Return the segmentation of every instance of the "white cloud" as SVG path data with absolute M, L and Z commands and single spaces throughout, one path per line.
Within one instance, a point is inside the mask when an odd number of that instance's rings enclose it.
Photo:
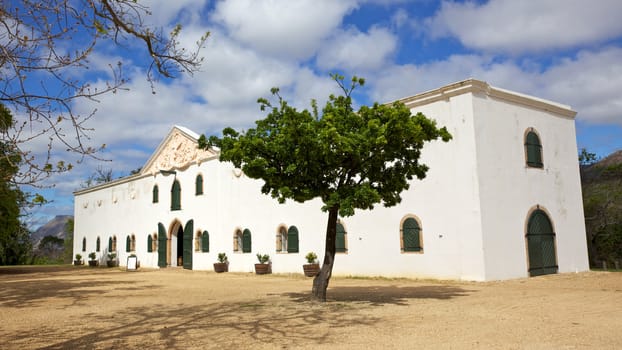
M 387 62 L 391 54 L 393 54 L 397 45 L 397 38 L 388 30 L 384 28 L 372 27 L 368 33 L 364 33 L 354 28 L 344 31 L 338 32 L 319 52 L 317 58 L 317 63 L 318 67 L 325 70 L 334 68 L 357 72 L 364 72 L 379 68 Z
M 230 0 L 218 2 L 211 18 L 225 27 L 230 35 L 235 39 L 262 53 L 275 56 L 303 59 L 313 56 L 323 39 L 330 35 L 341 23 L 343 16 L 353 9 L 356 5 L 354 1 L 312 0 L 287 1 L 271 0 Z
M 586 1 L 582 0 L 546 0 L 534 1 L 492 0 L 480 5 L 470 1 L 463 3 L 445 1 L 435 16 L 427 20 L 426 24 L 432 37 L 456 37 L 467 47 L 484 51 L 516 54 L 572 48 L 583 45 L 607 41 L 622 34 L 622 22 L 619 17 L 622 12 L 622 2 L 617 0 Z

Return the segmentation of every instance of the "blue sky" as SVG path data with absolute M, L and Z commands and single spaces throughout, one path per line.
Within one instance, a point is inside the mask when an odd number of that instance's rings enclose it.
M 89 120 L 92 145 L 106 144 L 108 149 L 100 155 L 109 162 L 87 159 L 70 172 L 52 177 L 47 184 L 55 188 L 41 191 L 52 203 L 34 211 L 29 223 L 33 228 L 56 214 L 73 214 L 73 193 L 98 166 L 113 169 L 116 177 L 126 175 L 133 169 L 141 167 L 174 124 L 185 126 L 199 133 L 217 134 L 225 127 L 246 128 L 263 116 L 256 103 L 257 97 L 267 97 L 271 87 L 278 86 L 292 104 L 303 107 L 313 98 L 323 101 L 337 87 L 330 81 L 329 72 L 366 77 L 367 83 L 358 96 L 358 103 L 384 102 L 411 95 L 471 77 L 486 81 L 492 85 L 569 105 L 578 112 L 576 120 L 578 145 L 603 156 L 622 148 L 622 1 L 612 0 L 467 1 L 395 0 L 240 0 L 210 1 L 204 0 L 162 1 L 140 1 L 150 7 L 154 15 L 147 19 L 148 25 L 164 27 L 167 33 L 177 23 L 183 24 L 182 43 L 190 48 L 205 30 L 212 33 L 202 54 L 206 59 L 199 73 L 156 83 L 154 95 L 145 78 L 144 58 L 139 47 L 98 46 L 91 57 L 93 86 L 105 84 L 108 64 L 121 60 L 128 80 L 125 90 L 100 98 L 98 102 L 78 100 L 73 108 L 87 114 L 97 108 L 96 116 Z M 73 157 L 57 149 L 59 159 Z

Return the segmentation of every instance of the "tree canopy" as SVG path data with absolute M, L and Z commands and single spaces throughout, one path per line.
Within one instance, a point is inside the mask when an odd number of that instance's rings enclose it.
M 428 167 L 419 161 L 424 143 L 438 139 L 449 141 L 452 137 L 445 127 L 438 128 L 435 122 L 420 113 L 413 115 L 404 104 L 397 102 L 388 105 L 375 103 L 371 106 L 362 106 L 356 112 L 353 107 L 352 91 L 365 83 L 362 78 L 353 77 L 349 85 L 344 82 L 344 76 L 331 75 L 344 94 L 337 96 L 331 94 L 320 115 L 315 100 L 311 104 L 311 110 L 298 110 L 290 105 L 280 96 L 277 87 L 271 90 L 277 101 L 275 105 L 263 97 L 258 100 L 262 111 L 268 109 L 269 113 L 264 119 L 256 121 L 256 127 L 241 133 L 229 128 L 224 129 L 222 137 L 200 137 L 199 146 L 203 148 L 214 146 L 220 147 L 220 160 L 231 162 L 251 178 L 263 180 L 262 193 L 270 195 L 281 203 L 289 199 L 299 202 L 303 202 L 319 197 L 324 203 L 322 210 L 329 212 L 324 263 L 321 271 L 314 281 L 313 293 L 319 300 L 324 300 L 334 261 L 337 216 L 353 216 L 356 209 L 373 209 L 374 205 L 394 206 L 401 201 L 401 193 L 409 188 L 411 180 L 425 178 Z
M 90 86 L 96 72 L 91 61 L 97 49 L 105 45 L 143 47 L 143 57 L 147 59 L 147 79 L 152 82 L 160 77 L 171 78 L 183 72 L 192 73 L 198 69 L 202 61 L 199 52 L 210 33 L 205 33 L 196 43 L 196 49 L 188 50 L 180 46 L 179 39 L 182 26 L 176 26 L 167 34 L 161 28 L 148 26 L 146 18 L 151 14 L 148 7 L 135 0 L 53 0 L 44 1 L 19 0 L 1 3 L 0 13 L 0 103 L 5 104 L 14 114 L 16 121 L 12 127 L 2 132 L 0 140 L 18 151 L 24 164 L 11 180 L 15 184 L 36 184 L 52 173 L 69 170 L 72 166 L 63 162 L 51 163 L 52 146 L 54 142 L 68 151 L 92 156 L 103 147 L 88 144 L 90 129 L 84 124 L 93 114 L 82 115 L 74 112 L 74 103 L 80 99 L 96 100 L 101 95 L 114 92 L 126 82 L 120 61 L 109 62 L 108 80 L 104 88 Z M 31 147 L 40 140 L 47 143 L 47 158 L 37 160 Z M 133 54 L 142 52 L 136 49 Z

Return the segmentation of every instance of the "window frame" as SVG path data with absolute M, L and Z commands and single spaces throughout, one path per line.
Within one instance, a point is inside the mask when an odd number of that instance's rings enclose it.
M 530 128 L 525 131 L 524 140 L 525 163 L 528 168 L 542 169 L 544 161 L 543 160 L 543 151 L 542 140 L 538 132 L 534 128 Z
M 412 253 L 421 254 L 424 252 L 423 238 L 423 231 L 421 221 L 417 216 L 410 214 L 402 219 L 400 223 L 400 249 L 401 253 L 405 253 L 410 254 Z M 407 247 L 405 239 L 405 224 L 411 220 L 416 224 L 418 231 L 415 238 L 418 243 L 418 245 L 414 247 Z

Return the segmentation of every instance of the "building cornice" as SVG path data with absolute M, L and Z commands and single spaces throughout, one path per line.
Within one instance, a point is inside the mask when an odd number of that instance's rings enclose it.
M 409 97 L 403 98 L 398 100 L 410 108 L 428 104 L 439 101 L 447 100 L 452 97 L 469 93 L 484 95 L 492 98 L 501 100 L 548 112 L 568 118 L 574 119 L 577 113 L 569 106 L 543 99 L 499 88 L 490 85 L 486 82 L 474 79 L 469 79 L 454 83 Z

